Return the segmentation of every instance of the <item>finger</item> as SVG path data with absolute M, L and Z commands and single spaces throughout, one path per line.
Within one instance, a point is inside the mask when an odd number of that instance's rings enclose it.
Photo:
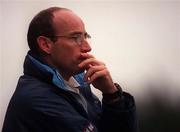
M 108 74 L 106 73 L 108 72 L 107 69 L 103 69 L 105 70 L 99 71 L 94 73 L 88 81 L 88 83 L 91 83 L 98 78 L 102 77 Z
M 92 55 L 87 53 L 81 53 L 81 57 L 84 58 L 96 58 Z
M 94 59 L 96 58 L 92 58 L 84 60 L 82 62 L 77 65 L 81 68 L 85 67 L 83 68 L 87 69 L 91 67 L 90 66 L 94 65 L 96 60 Z
M 87 59 L 83 61 L 78 65 L 80 68 L 89 66 L 91 63 L 92 66 L 97 65 L 105 65 L 105 64 L 99 61 L 94 58 L 89 58 L 91 59 Z
M 87 81 L 89 80 L 87 79 L 90 79 L 92 75 L 96 72 L 104 70 L 106 67 L 103 65 L 99 65 L 101 66 L 91 66 L 87 71 L 84 77 L 84 80 Z

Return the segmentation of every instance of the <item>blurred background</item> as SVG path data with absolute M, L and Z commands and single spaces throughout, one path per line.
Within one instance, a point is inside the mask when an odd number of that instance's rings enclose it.
M 41 10 L 53 6 L 65 7 L 71 9 L 82 18 L 86 26 L 87 31 L 92 35 L 92 53 L 97 58 L 105 62 L 111 73 L 114 81 L 119 83 L 125 91 L 130 92 L 135 98 L 137 107 L 140 131 L 143 132 L 180 132 L 180 47 L 180 0 L 0 0 L 0 91 L 0 130 L 1 130 L 8 103 L 15 89 L 19 76 L 23 74 L 23 61 L 28 49 L 26 37 L 28 26 L 32 18 Z M 93 89 L 96 95 L 101 98 L 100 92 L 95 89 Z

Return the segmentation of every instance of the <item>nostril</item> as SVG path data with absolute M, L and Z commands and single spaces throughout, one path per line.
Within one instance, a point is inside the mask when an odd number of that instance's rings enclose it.
M 85 40 L 81 46 L 81 51 L 84 52 L 90 52 L 92 50 L 90 44 L 86 41 Z

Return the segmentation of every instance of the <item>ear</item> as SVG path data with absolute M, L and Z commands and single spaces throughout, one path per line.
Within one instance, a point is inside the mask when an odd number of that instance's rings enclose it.
M 37 38 L 37 42 L 40 49 L 44 52 L 48 54 L 52 53 L 51 52 L 52 43 L 50 39 L 46 37 L 42 36 L 40 36 Z

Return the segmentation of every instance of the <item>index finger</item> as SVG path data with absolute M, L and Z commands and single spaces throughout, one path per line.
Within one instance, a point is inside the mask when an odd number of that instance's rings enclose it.
M 92 55 L 87 53 L 81 53 L 81 57 L 86 58 L 96 58 Z

